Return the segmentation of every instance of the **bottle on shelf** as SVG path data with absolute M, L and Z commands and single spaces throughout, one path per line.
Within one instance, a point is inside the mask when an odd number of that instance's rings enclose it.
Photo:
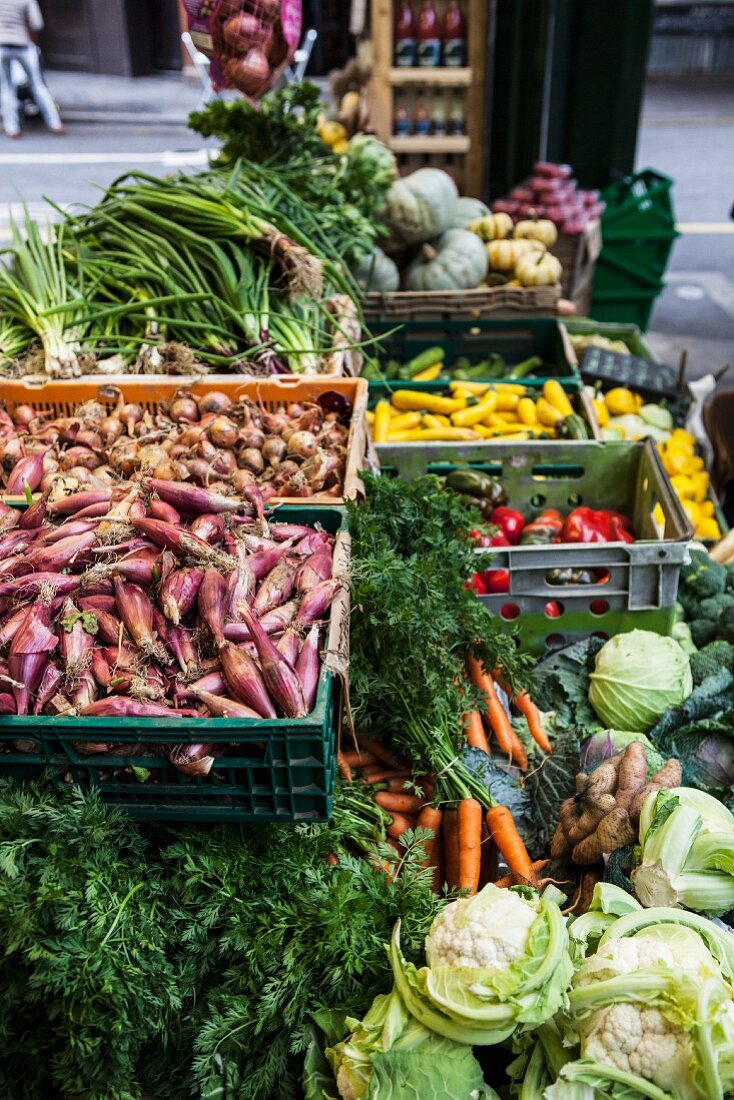
M 394 27 L 394 63 L 396 67 L 403 68 L 415 67 L 417 58 L 416 23 L 411 4 L 402 0 L 396 5 Z
M 417 59 L 419 67 L 432 68 L 439 67 L 441 63 L 441 30 L 439 17 L 433 0 L 423 0 L 419 11 L 417 25 Z
M 404 102 L 400 99 L 396 99 L 393 122 L 393 131 L 394 135 L 400 137 L 409 136 L 411 131 L 411 125 L 409 112 Z
M 461 92 L 456 92 L 452 99 L 448 119 L 448 132 L 450 136 L 462 136 L 466 133 L 464 100 Z
M 466 63 L 466 20 L 461 6 L 458 0 L 448 0 L 444 16 L 442 28 L 443 48 L 443 65 L 452 68 L 463 67 Z
M 448 125 L 445 96 L 438 91 L 433 100 L 431 108 L 432 124 L 432 132 L 435 137 L 446 137 L 448 130 Z
M 423 101 L 419 101 L 416 106 L 413 121 L 413 131 L 416 136 L 426 137 L 430 135 L 431 131 L 431 117 L 427 107 Z

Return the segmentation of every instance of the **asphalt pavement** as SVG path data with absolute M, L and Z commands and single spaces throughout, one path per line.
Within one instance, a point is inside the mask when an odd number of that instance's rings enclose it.
M 657 357 L 676 364 L 683 349 L 687 350 L 691 374 L 699 375 L 734 360 L 734 222 L 728 217 L 734 200 L 734 83 L 714 85 L 652 84 L 647 91 L 638 143 L 637 167 L 653 167 L 675 179 L 673 198 L 681 235 L 673 249 L 665 289 L 658 300 L 651 319 L 649 341 Z M 187 127 L 188 114 L 200 103 L 202 89 L 198 81 L 174 75 L 133 79 L 51 71 L 47 76 L 69 130 L 63 137 L 50 135 L 39 120 L 28 121 L 22 141 L 11 141 L 0 134 L 0 245 L 9 238 L 9 215 L 20 213 L 25 202 L 35 217 L 54 216 L 44 198 L 64 207 L 93 204 L 106 184 L 134 169 L 160 175 L 180 167 L 204 166 L 213 143 L 204 141 Z

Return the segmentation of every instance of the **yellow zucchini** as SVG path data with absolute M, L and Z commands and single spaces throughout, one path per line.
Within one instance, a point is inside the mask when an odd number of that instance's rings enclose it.
M 418 382 L 434 381 L 439 377 L 443 368 L 443 363 L 437 363 L 419 372 L 411 378 L 411 381 Z
M 446 427 L 439 429 L 431 429 L 425 430 L 417 429 L 400 432 L 391 437 L 390 442 L 466 442 L 475 441 L 481 438 L 478 433 L 468 428 Z
M 517 409 L 518 416 L 521 422 L 529 426 L 533 426 L 537 425 L 537 410 L 534 401 L 528 397 L 522 397 L 519 401 Z
M 552 379 L 547 379 L 543 386 L 543 395 L 550 405 L 560 413 L 562 417 L 572 416 L 574 412 L 573 406 L 558 380 Z
M 388 428 L 389 437 L 396 432 L 413 429 L 420 426 L 422 419 L 421 413 L 417 412 L 407 412 L 394 417 L 390 422 Z
M 412 411 L 438 413 L 448 415 L 466 407 L 466 399 L 457 399 L 444 397 L 440 395 L 409 390 L 398 390 L 393 394 L 392 401 L 394 406 L 403 411 Z
M 560 411 L 553 407 L 546 398 L 542 397 L 538 399 L 536 406 L 538 419 L 540 423 L 548 427 L 554 427 L 564 418 Z
M 387 440 L 389 425 L 391 421 L 390 410 L 390 405 L 386 400 L 382 400 L 377 403 L 375 410 L 375 419 L 373 429 L 373 438 L 375 443 L 381 443 Z
M 477 404 L 452 414 L 452 423 L 458 427 L 471 427 L 481 422 L 489 415 L 493 412 L 497 402 L 497 396 L 495 392 L 490 392 Z

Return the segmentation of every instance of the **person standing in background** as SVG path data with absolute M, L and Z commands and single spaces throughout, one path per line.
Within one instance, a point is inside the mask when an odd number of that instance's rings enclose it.
M 13 139 L 21 136 L 20 119 L 20 107 L 12 72 L 13 63 L 17 61 L 26 73 L 31 93 L 40 110 L 46 124 L 53 133 L 64 133 L 64 128 L 58 110 L 42 74 L 38 50 L 32 39 L 43 29 L 43 19 L 37 0 L 0 0 L 0 112 L 6 134 Z

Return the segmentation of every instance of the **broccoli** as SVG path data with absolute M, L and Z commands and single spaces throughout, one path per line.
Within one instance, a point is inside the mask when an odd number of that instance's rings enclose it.
M 734 562 L 728 564 L 724 567 L 727 575 L 726 580 L 726 591 L 729 592 L 734 593 Z
M 696 619 L 689 624 L 693 643 L 699 649 L 704 647 L 717 639 L 718 633 L 717 623 L 704 619 Z
M 695 687 L 700 685 L 703 681 L 723 668 L 725 668 L 734 673 L 734 645 L 722 640 L 717 640 L 708 644 L 700 651 L 690 655 L 690 665 Z
M 725 590 L 728 575 L 725 567 L 711 559 L 705 551 L 692 550 L 690 554 L 691 560 L 688 564 L 683 564 L 681 572 L 681 579 L 687 590 L 687 595 L 696 599 L 703 599 L 720 594 Z
M 730 618 L 734 621 L 734 595 L 724 592 L 714 596 L 699 601 L 697 611 L 693 617 L 697 619 L 704 619 L 713 622 L 725 622 Z

